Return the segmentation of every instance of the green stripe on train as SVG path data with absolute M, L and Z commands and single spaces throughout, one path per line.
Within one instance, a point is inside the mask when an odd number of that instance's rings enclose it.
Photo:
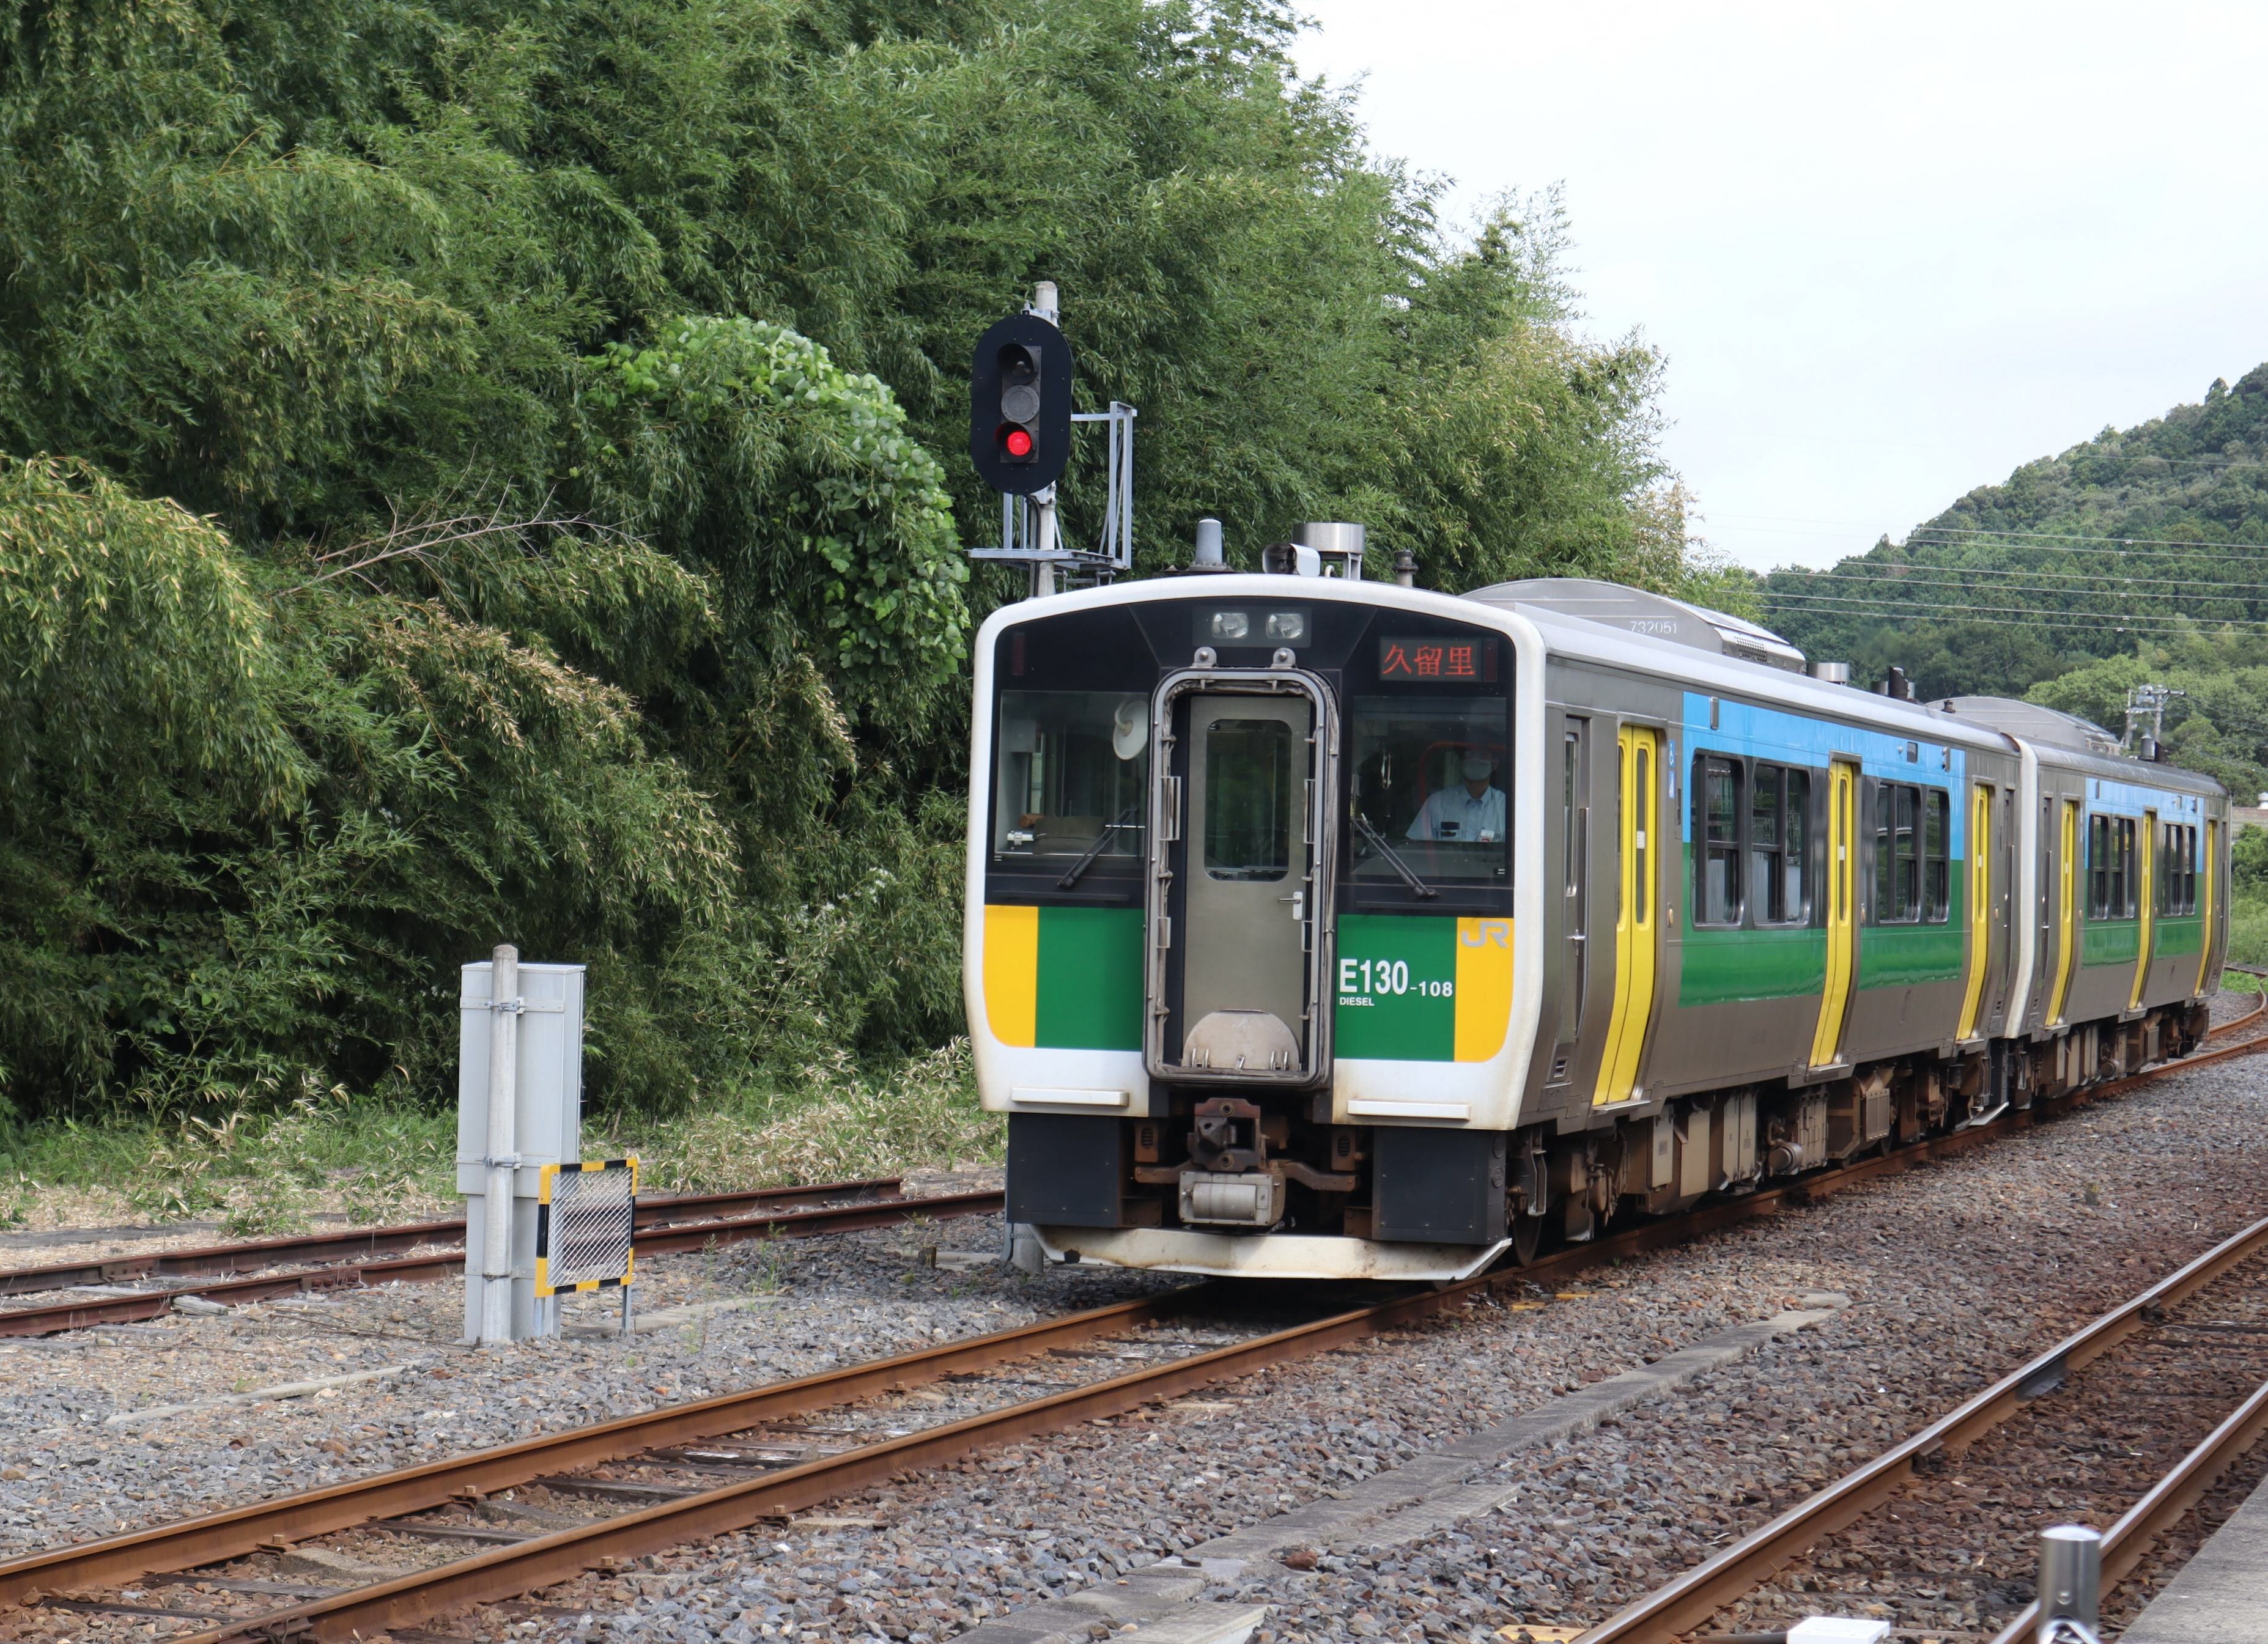
M 2161 958 L 2198 954 L 2202 950 L 2205 921 L 2201 914 L 2160 918 L 2156 923 L 2154 937 L 2154 957 Z
M 1679 1008 L 1704 1007 L 1749 1001 L 1818 996 L 1825 983 L 1826 932 L 1815 926 L 1729 928 L 1689 928 L 1680 946 Z M 1965 864 L 1956 861 L 1950 865 L 1952 907 L 1945 922 L 1862 926 L 1859 929 L 1857 987 L 1862 990 L 1960 980 L 1965 973 Z
M 1144 986 L 1144 914 L 1140 909 L 1049 906 L 1041 908 L 1036 982 L 1035 1043 L 1038 1047 L 1139 1051 L 1142 1047 Z

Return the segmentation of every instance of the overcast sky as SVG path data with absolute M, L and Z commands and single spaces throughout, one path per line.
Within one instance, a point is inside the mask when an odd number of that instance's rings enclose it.
M 1668 456 L 1699 501 L 1701 535 L 1745 564 L 1825 563 L 1905 532 L 1970 489 L 2113 425 L 2131 426 L 2268 359 L 2268 153 L 2258 105 L 2268 75 L 2268 4 L 1999 3 L 1673 4 L 1661 0 L 1301 0 L 1318 25 L 1299 48 L 1302 68 L 1343 84 L 1365 77 L 1359 105 L 1377 150 L 1451 179 L 1459 217 L 1497 193 L 1563 185 L 1588 328 L 1603 336 L 1635 332 L 1667 355 Z

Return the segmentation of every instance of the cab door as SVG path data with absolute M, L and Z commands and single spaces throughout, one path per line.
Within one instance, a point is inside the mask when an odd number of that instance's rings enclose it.
M 1856 971 L 1856 798 L 1859 779 L 1857 765 L 1837 760 L 1830 765 L 1826 836 L 1825 958 L 1822 987 L 1811 1061 L 1816 1068 L 1837 1064 Z
M 1152 816 L 1145 1061 L 1152 1077 L 1183 1083 L 1311 1086 L 1329 1077 L 1330 1023 L 1319 1004 L 1330 923 L 1332 832 L 1326 799 L 1336 782 L 1337 728 L 1332 698 L 1314 675 L 1292 670 L 1234 674 L 1192 669 L 1162 681 L 1152 704 Z
M 1616 818 L 1617 898 L 1615 932 L 1615 987 L 1610 1017 L 1593 1105 L 1609 1106 L 1631 1098 L 1653 1008 L 1659 944 L 1655 882 L 1660 815 L 1661 732 L 1649 728 L 1624 726 L 1618 730 Z

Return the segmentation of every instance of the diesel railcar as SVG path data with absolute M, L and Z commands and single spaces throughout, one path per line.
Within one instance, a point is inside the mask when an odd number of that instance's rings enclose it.
M 1926 704 L 1851 688 L 1765 629 L 1676 601 L 1605 583 L 1543 579 L 1448 596 L 1350 576 L 1192 573 L 1024 601 L 993 614 L 977 640 L 965 927 L 967 1007 L 983 1105 L 1007 1117 L 1009 1217 L 1027 1251 L 1051 1259 L 1209 1273 L 1443 1281 L 1594 1233 L 1616 1216 L 1666 1213 L 2184 1053 L 2201 1039 L 2226 939 L 2227 794 L 2207 777 L 2124 755 L 2101 729 L 2029 704 L 1967 696 Z

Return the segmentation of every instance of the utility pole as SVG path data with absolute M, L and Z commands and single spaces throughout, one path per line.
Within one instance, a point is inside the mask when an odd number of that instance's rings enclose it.
M 2162 740 L 2163 716 L 2172 699 L 2185 695 L 2186 692 L 2155 683 L 2145 683 L 2129 688 L 2124 708 L 2125 726 L 2120 749 L 2148 762 L 2158 759 Z M 2138 730 L 2146 720 L 2149 729 L 2138 738 Z

